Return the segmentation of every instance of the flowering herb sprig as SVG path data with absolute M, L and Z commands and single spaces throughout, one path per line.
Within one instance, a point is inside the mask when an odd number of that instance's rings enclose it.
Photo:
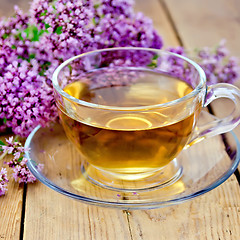
M 8 138 L 10 139 L 6 139 L 6 143 L 5 143 L 1 141 L 0 143 L 1 145 L 0 152 L 2 152 L 2 155 L 0 155 L 0 160 L 1 160 L 7 155 L 12 155 L 12 159 L 4 162 L 5 165 L 9 165 L 7 166 L 12 169 L 12 175 L 15 181 L 21 183 L 25 183 L 32 182 L 36 181 L 36 179 L 32 174 L 27 167 L 26 162 L 27 164 L 27 158 L 23 156 L 28 150 L 23 147 L 21 143 L 12 137 Z M 5 193 L 7 189 L 7 184 L 9 181 L 7 177 L 7 170 L 6 168 L 2 168 L 0 172 L 0 196 L 5 194 Z M 44 166 L 40 164 L 37 166 L 39 170 L 40 172 Z
M 240 70 L 239 59 L 230 55 L 230 53 L 226 47 L 226 40 L 221 40 L 219 44 L 214 48 L 206 47 L 202 49 L 196 49 L 195 52 L 188 52 L 182 47 L 168 48 L 169 51 L 191 58 L 199 64 L 203 69 L 206 75 L 207 80 L 207 84 L 210 85 L 218 83 L 228 83 L 232 84 L 240 78 Z M 186 69 L 183 61 L 176 60 L 176 58 L 169 62 L 170 67 L 175 74 L 179 77 L 185 76 L 185 79 L 191 84 L 191 76 L 190 78 L 191 71 L 187 71 L 190 69 Z
M 228 83 L 233 84 L 240 76 L 240 70 L 239 59 L 235 57 L 230 55 L 230 53 L 226 47 L 226 41 L 222 40 L 216 48 L 210 48 L 206 47 L 200 50 L 196 51 L 197 58 L 201 59 L 200 60 L 200 64 L 204 70 L 209 84 L 214 84 L 222 82 L 223 83 Z

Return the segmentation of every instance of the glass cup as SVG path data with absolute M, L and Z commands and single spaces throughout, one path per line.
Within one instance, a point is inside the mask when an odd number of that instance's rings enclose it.
M 119 191 L 139 191 L 162 187 L 171 184 L 181 177 L 182 169 L 177 160 L 177 156 L 187 147 L 208 137 L 217 135 L 231 130 L 240 123 L 240 92 L 235 86 L 223 83 L 207 86 L 204 72 L 199 65 L 183 56 L 170 52 L 154 49 L 126 47 L 97 50 L 76 56 L 62 63 L 55 71 L 52 78 L 61 123 L 67 136 L 79 151 L 82 157 L 82 163 L 79 169 L 86 178 L 93 183 L 105 188 L 115 189 Z M 228 98 L 234 102 L 234 110 L 230 115 L 222 119 L 216 118 L 201 126 L 197 126 L 199 116 L 203 108 L 217 98 Z

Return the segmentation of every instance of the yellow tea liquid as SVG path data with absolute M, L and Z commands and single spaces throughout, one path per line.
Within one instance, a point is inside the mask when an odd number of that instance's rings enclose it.
M 147 171 L 153 171 L 164 166 L 174 159 L 183 148 L 189 139 L 195 124 L 195 113 L 191 114 L 182 119 L 174 121 L 172 118 L 170 124 L 168 122 L 160 123 L 156 122 L 156 111 L 150 112 L 143 115 L 136 112 L 134 113 L 116 115 L 115 112 L 108 113 L 107 118 L 104 110 L 103 113 L 96 112 L 98 116 L 90 115 L 85 122 L 77 120 L 70 114 L 59 111 L 62 124 L 67 134 L 67 135 L 85 157 L 88 162 L 99 168 L 118 173 L 143 173 Z M 164 78 L 163 75 L 159 81 L 150 81 L 146 82 L 142 81 L 130 85 L 120 86 L 103 87 L 94 89 L 89 89 L 87 85 L 78 81 L 65 86 L 64 91 L 73 96 L 79 99 L 94 103 L 111 106 L 133 107 L 150 105 L 168 102 L 184 96 L 193 90 L 189 85 L 182 81 L 172 78 Z M 94 121 L 95 117 L 102 122 L 100 127 L 95 125 Z M 176 109 L 176 111 L 182 111 L 182 109 Z

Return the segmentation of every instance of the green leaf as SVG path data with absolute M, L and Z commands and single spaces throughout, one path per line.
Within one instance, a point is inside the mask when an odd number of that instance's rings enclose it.
M 44 76 L 45 70 L 40 70 L 39 73 L 40 76 Z
M 68 65 L 68 67 L 71 74 L 72 72 L 72 65 Z
M 4 33 L 2 37 L 4 38 L 2 39 L 6 39 L 9 35 L 5 33 Z
M 156 68 L 157 67 L 157 63 L 151 62 L 153 63 L 148 64 L 147 66 L 152 68 Z
M 35 26 L 33 25 L 29 25 L 24 31 L 26 34 L 26 38 L 32 41 L 39 41 L 39 39 L 44 32 L 48 32 L 47 30 L 39 29 Z M 45 28 L 49 26 L 50 27 L 49 25 L 45 24 Z
M 41 16 L 46 16 L 47 12 L 47 10 L 44 11 L 44 12 L 39 15 Z
M 27 60 L 27 59 L 22 56 L 18 56 L 18 59 Z
M 18 33 L 15 37 L 20 40 L 23 41 L 24 41 L 24 38 L 23 38 L 21 33 L 22 32 Z
M 92 21 L 95 26 L 96 24 L 96 20 L 94 16 L 92 20 Z
M 17 162 L 21 162 L 23 158 L 24 157 L 20 157 L 17 161 Z
M 99 8 L 100 4 L 98 3 L 99 4 L 95 4 L 94 7 L 95 9 Z
M 151 63 L 146 66 L 153 68 L 156 68 L 157 66 L 158 61 L 157 60 L 159 56 L 157 54 L 153 56 L 152 59 Z
M 28 59 L 27 60 L 28 62 L 32 61 L 30 60 L 35 58 L 35 54 L 30 54 Z
M 0 146 L 2 146 L 7 145 L 2 141 L 0 139 Z
M 14 45 L 13 44 L 11 48 L 13 49 L 15 49 L 18 48 Z
M 59 36 L 62 32 L 62 28 L 64 27 L 61 26 L 57 27 L 57 28 L 54 32 L 58 34 Z
M 51 26 L 49 24 L 45 23 L 45 28 L 46 30 Z
M 46 63 L 42 64 L 41 69 L 39 73 L 40 76 L 44 76 L 45 72 L 49 67 L 51 64 L 51 62 L 44 62 Z
M 26 34 L 26 38 L 30 40 L 36 41 L 39 40 L 37 34 L 38 33 L 38 29 L 34 26 L 33 25 L 29 25 L 24 31 Z
M 48 34 L 48 31 L 46 30 L 42 30 L 42 28 L 39 32 L 39 38 L 42 34 L 43 36 L 43 33 L 47 32 Z
M 6 124 L 7 120 L 5 117 L 3 120 L 4 124 Z
M 29 59 L 34 59 L 35 58 L 35 54 L 30 54 L 29 57 Z

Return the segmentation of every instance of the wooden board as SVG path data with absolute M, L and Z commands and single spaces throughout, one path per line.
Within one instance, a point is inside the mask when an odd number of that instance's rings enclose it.
M 21 222 L 22 207 L 23 191 L 23 186 L 19 186 L 19 184 L 15 182 L 13 178 L 11 176 L 11 172 L 8 167 L 4 164 L 3 163 L 4 161 L 8 161 L 12 158 L 9 156 L 6 157 L 0 161 L 0 170 L 2 167 L 7 168 L 8 174 L 9 183 L 8 184 L 8 190 L 5 196 L 1 196 L 0 199 L 0 239 L 19 239 L 20 234 Z M 4 141 L 6 137 L 0 137 L 0 140 Z
M 227 45 L 231 52 L 237 56 L 240 56 L 239 34 L 240 28 L 240 2 L 237 0 L 220 0 L 216 1 L 212 0 L 177 0 L 179 1 L 171 0 L 162 0 L 167 7 L 179 35 L 185 47 L 189 49 L 193 49 L 198 47 L 213 46 L 213 47 L 217 45 L 221 39 L 227 39 Z
M 131 232 L 134 240 L 140 240 L 144 239 L 149 240 L 163 240 L 167 239 L 172 240 L 217 240 L 229 240 L 238 239 L 240 235 L 240 230 L 239 226 L 240 220 L 239 195 L 239 186 L 236 182 L 234 177 L 233 177 L 220 187 L 205 195 L 189 202 L 175 206 L 162 209 L 141 211 L 130 211 L 129 220 L 131 228 Z M 228 196 L 233 196 L 234 192 L 234 198 Z
M 34 185 L 30 184 L 27 189 L 25 218 L 22 226 L 23 240 L 39 239 L 43 240 L 47 239 L 101 239 L 128 239 L 132 240 L 144 239 L 148 240 L 163 239 L 177 239 L 238 240 L 240 233 L 240 210 L 239 206 L 240 192 L 235 176 L 232 177 L 216 189 L 199 198 L 183 204 L 162 209 L 129 212 L 113 209 L 107 209 L 94 206 L 89 206 L 65 197 L 39 183 Z M 214 45 L 226 35 L 229 27 L 228 45 L 232 51 L 239 55 L 239 26 L 239 4 L 237 0 L 213 0 L 209 1 L 183 0 L 176 1 L 172 0 L 161 1 L 153 0 L 136 0 L 136 9 L 151 17 L 159 33 L 163 35 L 165 46 L 175 46 L 180 44 L 179 40 L 188 48 Z M 0 200 L 1 217 L 0 222 L 0 239 L 19 239 L 22 202 L 22 187 L 18 188 L 17 184 L 11 183 L 8 195 Z M 15 4 L 18 0 L 0 0 L 0 15 L 10 15 L 6 10 L 10 4 Z M 18 2 L 27 8 L 27 0 L 19 0 Z
M 126 213 L 120 210 L 110 209 L 87 205 L 61 195 L 48 188 L 39 182 L 36 186 L 30 186 L 27 193 L 26 212 L 25 220 L 24 237 L 23 239 L 27 240 L 36 239 L 40 239 L 45 240 L 49 239 L 53 240 L 66 239 L 82 239 L 86 240 L 95 239 L 130 239 L 130 232 Z

